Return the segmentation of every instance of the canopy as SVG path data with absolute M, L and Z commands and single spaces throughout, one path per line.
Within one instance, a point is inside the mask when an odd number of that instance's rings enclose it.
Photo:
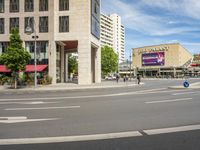
M 47 67 L 49 65 L 37 65 L 36 67 L 36 71 L 39 72 L 40 72 L 44 71 Z M 34 72 L 35 70 L 35 66 L 33 65 L 26 65 L 26 68 L 25 72 Z M 5 65 L 0 65 L 0 72 L 2 72 L 6 73 L 11 72 L 11 71 L 7 69 Z

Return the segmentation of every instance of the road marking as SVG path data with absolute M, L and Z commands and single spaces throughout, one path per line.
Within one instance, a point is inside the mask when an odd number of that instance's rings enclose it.
M 190 94 L 197 93 L 195 92 L 186 92 L 182 93 L 177 93 L 171 94 L 175 96 L 178 95 Z
M 21 104 L 32 105 L 45 104 L 50 104 L 61 103 L 59 102 L 46 102 L 40 101 L 37 101 L 33 102 L 0 102 L 0 105 L 13 104 Z
M 181 99 L 177 99 L 169 100 L 155 101 L 145 102 L 146 104 L 150 104 L 163 103 L 173 102 L 184 101 L 188 101 L 194 99 L 192 98 L 183 98 Z
M 182 132 L 187 131 L 198 130 L 200 129 L 200 125 L 190 125 L 188 126 L 175 127 L 169 128 L 155 129 L 148 130 L 144 130 L 145 133 L 149 135 L 163 134 L 167 133 Z
M 142 134 L 137 131 L 133 131 L 131 132 L 123 132 L 115 133 L 99 134 L 89 135 L 71 136 L 53 137 L 47 137 L 37 138 L 33 138 L 15 139 L 0 139 L 0 145 L 9 145 L 26 144 L 33 144 L 50 143 L 59 143 L 66 142 L 83 141 L 98 140 L 111 139 L 120 138 L 133 137 L 142 136 Z
M 126 95 L 131 95 L 146 94 L 157 93 L 159 91 L 161 93 L 176 91 L 178 90 L 168 90 L 166 89 L 168 88 L 159 88 L 157 89 L 146 90 L 140 91 L 129 92 L 121 93 L 112 94 L 100 95 L 94 95 L 82 96 L 66 97 L 47 97 L 43 98 L 45 97 L 41 98 L 24 98 L 18 99 L 20 98 L 16 99 L 0 99 L 0 101 L 20 101 L 35 100 L 54 100 L 69 99 L 74 99 L 89 98 L 107 97 L 121 96 Z M 163 91 L 166 90 L 168 91 Z
M 67 109 L 80 108 L 80 106 L 65 106 L 63 107 L 45 107 L 31 108 L 8 108 L 3 110 L 42 110 L 55 109 Z
M 38 119 L 27 119 L 27 117 L 21 116 L 18 117 L 0 117 L 0 123 L 10 124 L 14 123 L 18 123 L 31 122 L 46 121 L 53 120 L 57 120 L 61 118 L 52 118 Z

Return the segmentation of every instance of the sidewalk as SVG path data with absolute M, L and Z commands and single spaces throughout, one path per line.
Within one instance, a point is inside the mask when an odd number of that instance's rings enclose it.
M 171 89 L 200 89 L 200 82 L 195 82 L 197 83 L 189 84 L 191 85 L 187 88 L 186 88 L 182 85 L 178 86 L 171 86 L 167 88 Z
M 111 88 L 119 88 L 133 86 L 137 86 L 136 82 L 135 80 L 131 80 L 124 83 L 125 82 L 119 81 L 118 83 L 115 81 L 102 81 L 101 83 L 97 83 L 89 85 L 80 85 L 73 83 L 60 83 L 53 85 L 38 85 L 36 89 L 34 86 L 29 86 L 22 88 L 14 89 L 10 89 L 10 86 L 8 85 L 0 86 L 0 92 L 8 92 L 29 91 L 45 91 L 62 90 L 70 90 L 87 89 L 92 89 Z M 143 84 L 142 82 L 141 85 Z

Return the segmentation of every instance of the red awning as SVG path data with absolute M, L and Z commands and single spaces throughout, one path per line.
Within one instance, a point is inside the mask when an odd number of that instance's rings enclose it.
M 46 69 L 48 65 L 37 65 L 36 70 L 38 71 L 36 72 L 41 72 L 45 70 Z M 33 65 L 26 65 L 26 69 L 25 72 L 34 72 L 35 70 L 35 66 Z M 0 65 L 0 72 L 2 72 L 6 73 L 11 72 L 11 71 L 7 69 L 5 65 Z
M 35 66 L 33 65 L 26 65 L 26 69 L 25 72 L 34 72 L 35 70 Z M 37 72 L 41 72 L 45 70 L 47 67 L 47 65 L 37 65 L 36 68 Z
M 0 72 L 2 72 L 6 73 L 11 72 L 11 71 L 7 69 L 5 65 L 0 65 Z

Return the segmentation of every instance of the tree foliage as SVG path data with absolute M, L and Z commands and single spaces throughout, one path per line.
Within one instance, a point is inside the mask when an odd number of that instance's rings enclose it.
M 108 46 L 105 46 L 101 48 L 101 66 L 103 75 L 106 75 L 110 73 L 116 72 L 118 69 L 118 55 L 114 52 L 113 48 L 112 48 Z
M 78 62 L 76 57 L 74 56 L 69 56 L 68 61 L 68 65 L 69 73 L 73 73 L 73 74 L 78 72 Z
M 21 39 L 19 34 L 19 30 L 17 28 L 13 28 L 10 36 L 10 40 L 9 45 L 5 52 L 0 57 L 0 61 L 5 65 L 7 69 L 11 70 L 13 75 L 17 76 L 18 72 L 20 71 L 24 71 L 27 63 L 30 61 L 31 57 L 31 56 L 28 51 L 26 51 L 23 47 L 22 43 L 23 43 Z

